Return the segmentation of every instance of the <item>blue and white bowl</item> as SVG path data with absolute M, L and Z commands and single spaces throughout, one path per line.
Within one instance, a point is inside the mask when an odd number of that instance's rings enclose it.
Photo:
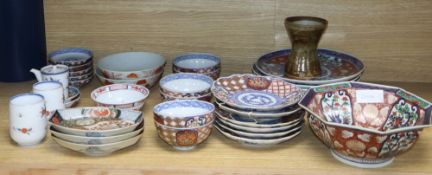
M 182 98 L 199 98 L 206 95 L 210 93 L 210 89 L 213 83 L 213 79 L 205 75 L 194 73 L 178 73 L 174 74 L 168 75 L 161 79 L 159 83 L 160 85 L 160 92 L 164 95 L 172 97 L 181 99 Z
M 92 61 L 93 55 L 92 51 L 82 48 L 62 48 L 64 49 L 57 50 L 49 54 L 48 57 L 49 62 L 55 64 L 63 64 L 69 66 L 77 66 L 85 64 Z
M 173 73 L 187 72 L 192 73 L 198 73 L 203 74 L 209 76 L 215 80 L 219 77 L 221 70 L 221 61 L 219 57 L 215 55 L 208 53 L 189 53 L 187 54 L 181 55 L 176 57 L 173 62 Z

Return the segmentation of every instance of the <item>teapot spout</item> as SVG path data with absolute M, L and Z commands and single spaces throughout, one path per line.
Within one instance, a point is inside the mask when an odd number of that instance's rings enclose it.
M 39 82 L 42 81 L 42 75 L 40 71 L 36 69 L 31 69 L 30 72 L 32 72 L 35 76 L 38 82 L 39 80 Z

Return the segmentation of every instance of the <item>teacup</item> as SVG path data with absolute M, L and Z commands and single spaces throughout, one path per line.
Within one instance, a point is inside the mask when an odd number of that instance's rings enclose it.
M 34 73 L 34 74 L 39 82 L 44 81 L 58 81 L 62 83 L 63 89 L 63 94 L 65 94 L 65 98 L 67 98 L 68 92 L 69 78 L 69 70 L 68 66 L 64 65 L 50 65 L 43 67 L 40 71 L 36 69 L 31 69 L 30 72 Z
M 57 81 L 42 81 L 34 84 L 33 85 L 33 93 L 39 94 L 43 96 L 45 100 L 46 110 L 52 112 L 54 112 L 59 109 L 65 109 L 64 100 L 63 88 L 61 83 Z
M 30 93 L 24 93 L 11 97 L 9 104 L 9 115 L 10 135 L 13 141 L 15 141 L 18 145 L 23 146 L 31 146 L 39 144 L 44 138 L 46 134 L 46 130 L 47 122 L 46 117 L 50 114 L 46 110 L 43 96 L 38 94 Z

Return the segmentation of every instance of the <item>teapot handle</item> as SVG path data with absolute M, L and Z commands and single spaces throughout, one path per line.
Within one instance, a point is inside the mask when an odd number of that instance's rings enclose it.
M 40 71 L 36 69 L 31 69 L 30 72 L 32 72 L 35 76 L 38 82 L 39 80 L 39 82 L 42 81 L 42 75 Z

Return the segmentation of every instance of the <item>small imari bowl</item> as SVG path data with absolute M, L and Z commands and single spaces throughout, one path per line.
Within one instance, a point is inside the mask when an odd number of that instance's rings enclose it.
M 155 121 L 155 124 L 159 137 L 168 144 L 172 146 L 175 150 L 186 151 L 194 149 L 196 146 L 206 140 L 210 135 L 212 131 L 213 124 L 213 120 L 204 125 L 186 128 L 168 127 L 170 126 L 163 125 Z
M 96 106 L 112 107 L 118 109 L 134 109 L 141 110 L 145 102 L 145 100 L 149 94 L 149 90 L 145 87 L 140 85 L 130 84 L 111 84 L 113 85 L 108 85 L 100 87 L 92 91 L 91 96 L 92 100 L 96 103 Z
M 375 84 L 355 82 L 344 82 L 320 86 L 310 89 L 309 91 L 299 103 L 299 105 L 310 113 L 308 117 L 310 127 L 315 134 L 325 145 L 329 147 L 333 156 L 338 160 L 349 165 L 364 168 L 376 168 L 385 166 L 391 164 L 395 157 L 399 154 L 408 151 L 417 141 L 423 128 L 430 127 L 432 118 L 431 113 L 432 108 L 431 103 L 415 95 L 400 88 Z
M 153 111 L 154 117 L 155 122 L 166 126 L 180 128 L 191 128 L 196 127 L 203 126 L 209 123 L 213 122 L 214 118 L 213 111 L 214 113 L 215 108 L 213 104 L 208 102 L 197 100 L 175 100 L 173 101 L 167 101 L 159 104 L 155 106 Z
M 160 55 L 155 53 L 145 52 L 125 52 L 109 55 L 100 59 L 97 64 L 97 68 L 101 70 L 103 76 L 110 79 L 133 79 L 149 77 L 158 74 L 163 71 L 166 61 L 164 57 Z
M 145 87 L 150 88 L 154 86 L 161 78 L 163 74 L 163 70 L 159 73 L 152 76 L 142 78 L 130 79 L 110 79 L 103 76 L 101 71 L 98 68 L 95 73 L 100 82 L 104 85 L 119 84 L 125 83 L 129 84 L 133 84 L 145 86 Z
M 160 90 L 160 94 L 162 98 L 164 101 L 177 100 L 200 100 L 204 101 L 211 102 L 213 95 L 212 97 L 212 93 L 204 94 L 206 95 L 194 96 L 189 96 L 183 97 L 173 96 L 166 94 L 161 91 Z
M 187 98 L 204 96 L 209 94 L 213 81 L 214 80 L 205 75 L 193 73 L 177 73 L 175 74 L 167 75 L 161 79 L 159 83 L 160 85 L 160 92 L 166 95 L 177 98 Z
M 88 63 L 92 62 L 93 57 L 93 53 L 90 50 L 82 48 L 62 48 L 64 49 L 57 50 L 53 52 L 48 55 L 48 61 L 53 64 L 61 64 L 74 67 L 75 66 L 85 65 Z
M 172 66 L 173 73 L 181 73 L 181 72 L 185 73 L 189 72 L 190 73 L 196 73 L 203 74 L 209 76 L 215 80 L 219 77 L 221 70 L 221 61 L 219 57 L 215 55 L 207 53 L 190 53 L 179 56 L 178 56 L 174 59 L 173 64 L 173 68 Z

